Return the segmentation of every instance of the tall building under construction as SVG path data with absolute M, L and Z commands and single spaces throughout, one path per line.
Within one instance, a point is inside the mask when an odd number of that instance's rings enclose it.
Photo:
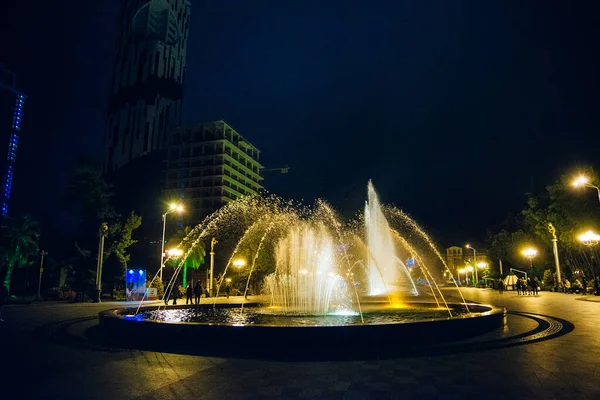
M 165 198 L 180 199 L 185 203 L 186 211 L 182 217 L 185 222 L 197 223 L 226 203 L 245 195 L 256 195 L 263 189 L 261 173 L 263 167 L 259 161 L 260 151 L 224 121 L 216 121 L 187 128 L 178 128 L 172 131 L 169 142 L 165 184 Z

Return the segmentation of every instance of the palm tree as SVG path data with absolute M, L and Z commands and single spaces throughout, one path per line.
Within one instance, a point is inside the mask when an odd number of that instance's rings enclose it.
M 39 251 L 39 239 L 40 235 L 38 222 L 34 221 L 28 214 L 19 218 L 9 218 L 3 221 L 1 228 L 0 246 L 2 251 L 2 265 L 6 269 L 3 283 L 9 293 L 12 275 L 14 268 L 23 266 L 29 263 L 32 258 L 36 257 Z
M 185 261 L 183 268 L 183 287 L 185 288 L 187 281 L 187 269 L 189 268 L 198 269 L 205 261 L 206 252 L 202 243 L 198 243 L 193 249 L 192 251 Z M 167 241 L 167 248 L 170 249 L 179 245 L 183 242 L 183 248 L 180 249 L 185 253 L 189 250 L 192 241 L 184 241 L 185 238 L 189 235 L 192 230 L 190 226 L 185 226 L 185 227 L 178 229 L 176 233 Z M 179 264 L 179 260 L 174 260 L 170 265 L 176 266 Z

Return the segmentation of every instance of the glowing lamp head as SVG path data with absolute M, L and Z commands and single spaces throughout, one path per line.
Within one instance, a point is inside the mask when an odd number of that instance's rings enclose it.
M 176 249 L 178 248 L 174 249 L 167 250 L 167 255 L 170 257 L 179 257 L 183 255 L 183 251 L 180 249 Z
M 236 268 L 241 268 L 245 266 L 246 264 L 245 260 L 241 259 L 238 259 L 234 261 L 233 264 Z
M 578 187 L 579 187 L 583 186 L 589 182 L 589 178 L 585 176 L 581 175 L 583 176 L 580 176 L 573 181 L 573 186 Z
M 466 269 L 467 271 L 472 272 L 474 269 L 474 267 L 472 266 L 467 266 Z
M 227 278 L 226 281 L 226 283 L 231 283 L 232 279 L 231 278 Z
M 466 244 L 465 246 L 468 250 L 469 248 L 470 250 L 471 246 L 470 244 Z
M 481 269 L 487 268 L 488 266 L 489 265 L 485 262 L 481 262 L 477 264 L 477 267 Z
M 522 254 L 526 257 L 531 259 L 537 256 L 538 252 L 536 249 L 532 248 L 528 248 L 524 250 L 523 250 Z
M 466 272 L 466 269 L 462 268 L 457 271 L 461 274 L 462 274 Z
M 579 241 L 587 245 L 594 245 L 600 242 L 600 235 L 596 234 L 595 232 L 590 230 L 582 234 L 578 237 Z
M 173 211 L 180 213 L 183 212 L 183 206 L 180 204 L 175 203 L 171 203 L 169 206 L 169 208 L 172 212 Z

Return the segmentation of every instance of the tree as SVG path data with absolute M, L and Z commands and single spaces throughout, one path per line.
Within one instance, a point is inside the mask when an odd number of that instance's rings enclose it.
M 2 226 L 2 236 L 0 240 L 0 244 L 2 253 L 2 263 L 5 270 L 3 284 L 9 293 L 13 271 L 15 267 L 17 268 L 29 264 L 33 258 L 37 257 L 39 250 L 39 224 L 29 216 L 26 215 L 17 219 L 11 218 L 6 219 Z
M 191 252 L 185 260 L 183 267 L 183 274 L 182 281 L 185 288 L 187 281 L 187 268 L 197 269 L 204 264 L 206 253 L 203 242 L 198 242 L 193 248 Z M 167 250 L 177 246 L 181 243 L 183 243 L 183 248 L 179 249 L 185 254 L 189 251 L 192 246 L 192 241 L 189 236 L 192 229 L 189 225 L 179 229 L 175 233 L 167 242 Z M 173 259 L 168 262 L 169 266 L 178 267 L 180 259 Z
M 521 230 L 514 232 L 508 232 L 505 228 L 496 233 L 488 232 L 488 237 L 487 242 L 490 259 L 495 260 L 501 259 L 504 264 L 504 268 L 503 273 L 506 274 L 510 267 L 521 269 L 530 270 L 529 272 L 534 275 L 539 275 L 539 265 L 546 265 L 550 259 L 549 255 L 550 248 L 542 243 L 534 235 Z M 534 260 L 533 264 L 533 268 L 530 268 L 529 261 L 521 254 L 525 246 L 533 246 L 538 250 L 538 254 Z M 493 268 L 494 275 L 500 272 Z
M 132 211 L 125 222 L 123 224 L 115 223 L 116 229 L 116 233 L 111 244 L 111 249 L 108 255 L 112 253 L 119 263 L 122 268 L 123 277 L 128 267 L 128 263 L 130 260 L 130 255 L 127 251 L 131 245 L 137 243 L 137 240 L 132 239 L 133 231 L 141 225 L 142 219 Z
M 112 219 L 117 215 L 110 203 L 113 196 L 112 185 L 103 177 L 101 168 L 98 164 L 87 158 L 82 157 L 77 159 L 75 168 L 69 180 L 67 192 L 67 201 L 71 206 L 71 210 L 85 221 L 90 220 L 95 221 L 97 226 L 98 224 Z
M 528 207 L 522 211 L 524 218 L 524 225 L 526 229 L 532 232 L 544 243 L 549 245 L 553 239 L 548 227 L 550 222 L 555 227 L 559 245 L 560 256 L 567 261 L 566 265 L 571 269 L 583 268 L 588 274 L 592 274 L 592 263 L 586 259 L 585 250 L 577 238 L 584 230 L 591 228 L 590 221 L 597 221 L 600 214 L 600 207 L 595 193 L 588 195 L 584 193 L 577 193 L 572 184 L 574 177 L 570 174 L 562 176 L 552 184 L 546 187 L 544 192 L 536 195 L 528 193 Z M 586 167 L 581 170 L 591 181 L 598 182 L 598 176 L 592 167 Z
M 74 276 L 80 291 L 93 284 L 93 272 L 96 268 L 98 239 L 98 228 L 105 222 L 109 228 L 105 243 L 104 258 L 106 267 L 103 272 L 103 280 L 111 279 L 111 283 L 122 282 L 130 257 L 127 251 L 136 241 L 132 236 L 133 232 L 141 225 L 141 218 L 132 211 L 124 221 L 110 203 L 113 196 L 112 185 L 103 177 L 101 166 L 86 158 L 79 158 L 69 181 L 66 201 L 72 212 L 80 218 L 80 224 L 77 237 L 76 252 L 77 257 L 74 263 Z

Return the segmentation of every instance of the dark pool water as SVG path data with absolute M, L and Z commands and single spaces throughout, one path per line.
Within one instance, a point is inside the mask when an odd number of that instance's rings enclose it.
M 357 324 L 361 324 L 361 318 L 358 313 L 346 312 L 341 311 L 337 314 L 319 315 L 282 315 L 280 310 L 265 308 L 248 307 L 243 309 L 239 308 L 221 308 L 203 307 L 201 308 L 189 308 L 146 311 L 136 315 L 137 319 L 157 320 L 164 322 L 189 322 L 236 325 L 262 325 L 285 326 L 337 326 Z M 369 324 L 388 324 L 449 318 L 449 312 L 445 309 L 426 308 L 383 309 L 363 313 L 364 323 Z M 459 309 L 452 309 L 452 316 L 466 315 L 466 311 Z

